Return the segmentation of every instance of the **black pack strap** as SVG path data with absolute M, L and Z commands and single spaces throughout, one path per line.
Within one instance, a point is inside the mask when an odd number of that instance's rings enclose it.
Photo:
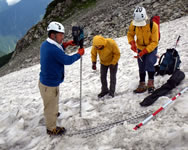
M 159 61 L 158 65 L 160 66 L 162 60 L 165 54 L 166 53 L 163 53 L 160 58 Z
M 175 72 L 177 64 L 178 56 L 177 58 L 176 56 L 175 61 L 173 72 Z
M 136 30 L 136 26 L 134 26 L 134 33 Z
M 151 17 L 150 22 L 150 30 L 152 34 L 153 22 L 153 17 Z

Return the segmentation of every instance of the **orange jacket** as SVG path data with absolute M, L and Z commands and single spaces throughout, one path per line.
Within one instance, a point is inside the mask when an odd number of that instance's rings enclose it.
M 135 34 L 137 38 L 136 43 L 138 49 L 143 50 L 145 47 L 148 52 L 149 53 L 153 51 L 158 45 L 158 41 L 159 37 L 158 32 L 158 25 L 154 22 L 153 21 L 152 33 L 150 27 L 150 23 L 145 26 L 141 27 L 137 27 L 133 26 L 132 22 L 131 21 L 127 35 L 128 41 L 129 43 L 134 40 L 135 36 Z
M 98 35 L 93 38 L 93 44 L 91 52 L 91 56 L 92 62 L 96 62 L 97 58 L 97 54 L 99 54 L 100 62 L 102 64 L 106 66 L 113 64 L 112 65 L 118 64 L 117 63 L 120 57 L 120 51 L 116 43 L 113 39 L 109 38 L 105 38 L 99 35 Z M 98 50 L 94 47 L 98 45 L 103 45 L 104 47 L 102 50 Z

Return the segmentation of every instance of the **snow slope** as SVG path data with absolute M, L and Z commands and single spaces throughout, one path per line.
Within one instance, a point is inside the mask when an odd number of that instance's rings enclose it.
M 165 52 L 167 48 L 173 47 L 178 36 L 182 35 L 177 47 L 182 61 L 181 68 L 184 72 L 186 76 L 180 85 L 174 89 L 165 97 L 161 97 L 151 106 L 142 108 L 139 104 L 149 93 L 137 94 L 133 94 L 133 90 L 137 87 L 138 81 L 138 73 L 137 60 L 133 58 L 134 54 L 130 49 L 126 37 L 115 39 L 120 48 L 121 54 L 117 76 L 117 81 L 116 96 L 113 98 L 106 98 L 102 100 L 97 100 L 97 95 L 100 91 L 101 83 L 100 84 L 99 62 L 97 65 L 97 71 L 92 71 L 91 66 L 90 53 L 91 47 L 86 48 L 86 53 L 83 57 L 82 101 L 82 117 L 79 117 L 80 89 L 80 61 L 77 62 L 70 66 L 66 66 L 65 82 L 60 87 L 60 99 L 59 106 L 62 114 L 57 124 L 65 126 L 69 133 L 78 130 L 98 126 L 103 123 L 119 120 L 147 111 L 151 111 L 147 116 L 133 120 L 130 122 L 126 122 L 122 125 L 119 125 L 99 134 L 85 138 L 80 135 L 69 137 L 70 136 L 56 137 L 49 137 L 46 133 L 43 114 L 43 106 L 38 87 L 38 81 L 40 66 L 38 65 L 12 73 L 0 78 L 0 149 L 3 150 L 89 150 L 177 150 L 188 150 L 188 92 L 183 94 L 163 111 L 158 114 L 155 118 L 135 132 L 133 127 L 166 103 L 169 99 L 173 97 L 183 89 L 188 86 L 188 60 L 188 16 L 179 19 L 161 24 L 161 38 L 158 51 L 159 56 Z M 157 89 L 168 80 L 170 76 L 166 74 L 164 77 L 158 76 L 155 79 L 155 85 Z

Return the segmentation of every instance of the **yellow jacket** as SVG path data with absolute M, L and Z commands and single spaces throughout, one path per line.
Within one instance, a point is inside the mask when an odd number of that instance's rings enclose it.
M 150 23 L 145 26 L 141 27 L 137 27 L 133 26 L 133 24 L 131 21 L 127 35 L 128 41 L 129 43 L 134 40 L 135 34 L 137 38 L 136 43 L 138 49 L 143 50 L 145 47 L 148 52 L 149 53 L 153 51 L 158 45 L 158 41 L 159 37 L 158 32 L 158 25 L 154 22 L 153 21 L 152 33 L 150 27 Z
M 105 38 L 99 35 L 98 35 L 93 38 L 93 43 L 91 52 L 91 56 L 92 62 L 96 62 L 97 58 L 97 54 L 99 54 L 100 62 L 102 64 L 106 66 L 113 64 L 111 65 L 113 65 L 117 64 L 120 57 L 120 51 L 116 43 L 113 39 L 109 38 Z M 102 45 L 105 47 L 101 50 L 97 50 L 95 47 L 95 46 L 99 46 L 97 45 Z

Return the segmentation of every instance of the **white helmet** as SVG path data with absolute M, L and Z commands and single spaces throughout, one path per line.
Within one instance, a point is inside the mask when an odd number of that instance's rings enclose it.
M 147 13 L 146 15 L 146 11 L 144 7 L 136 7 L 136 9 L 134 11 L 134 16 L 133 25 L 136 26 L 145 26 L 146 25 L 146 21 L 148 18 Z
M 50 23 L 47 28 L 47 31 L 51 31 L 52 30 L 57 32 L 64 33 L 65 31 L 64 32 L 64 27 L 61 23 L 53 21 L 53 22 Z

